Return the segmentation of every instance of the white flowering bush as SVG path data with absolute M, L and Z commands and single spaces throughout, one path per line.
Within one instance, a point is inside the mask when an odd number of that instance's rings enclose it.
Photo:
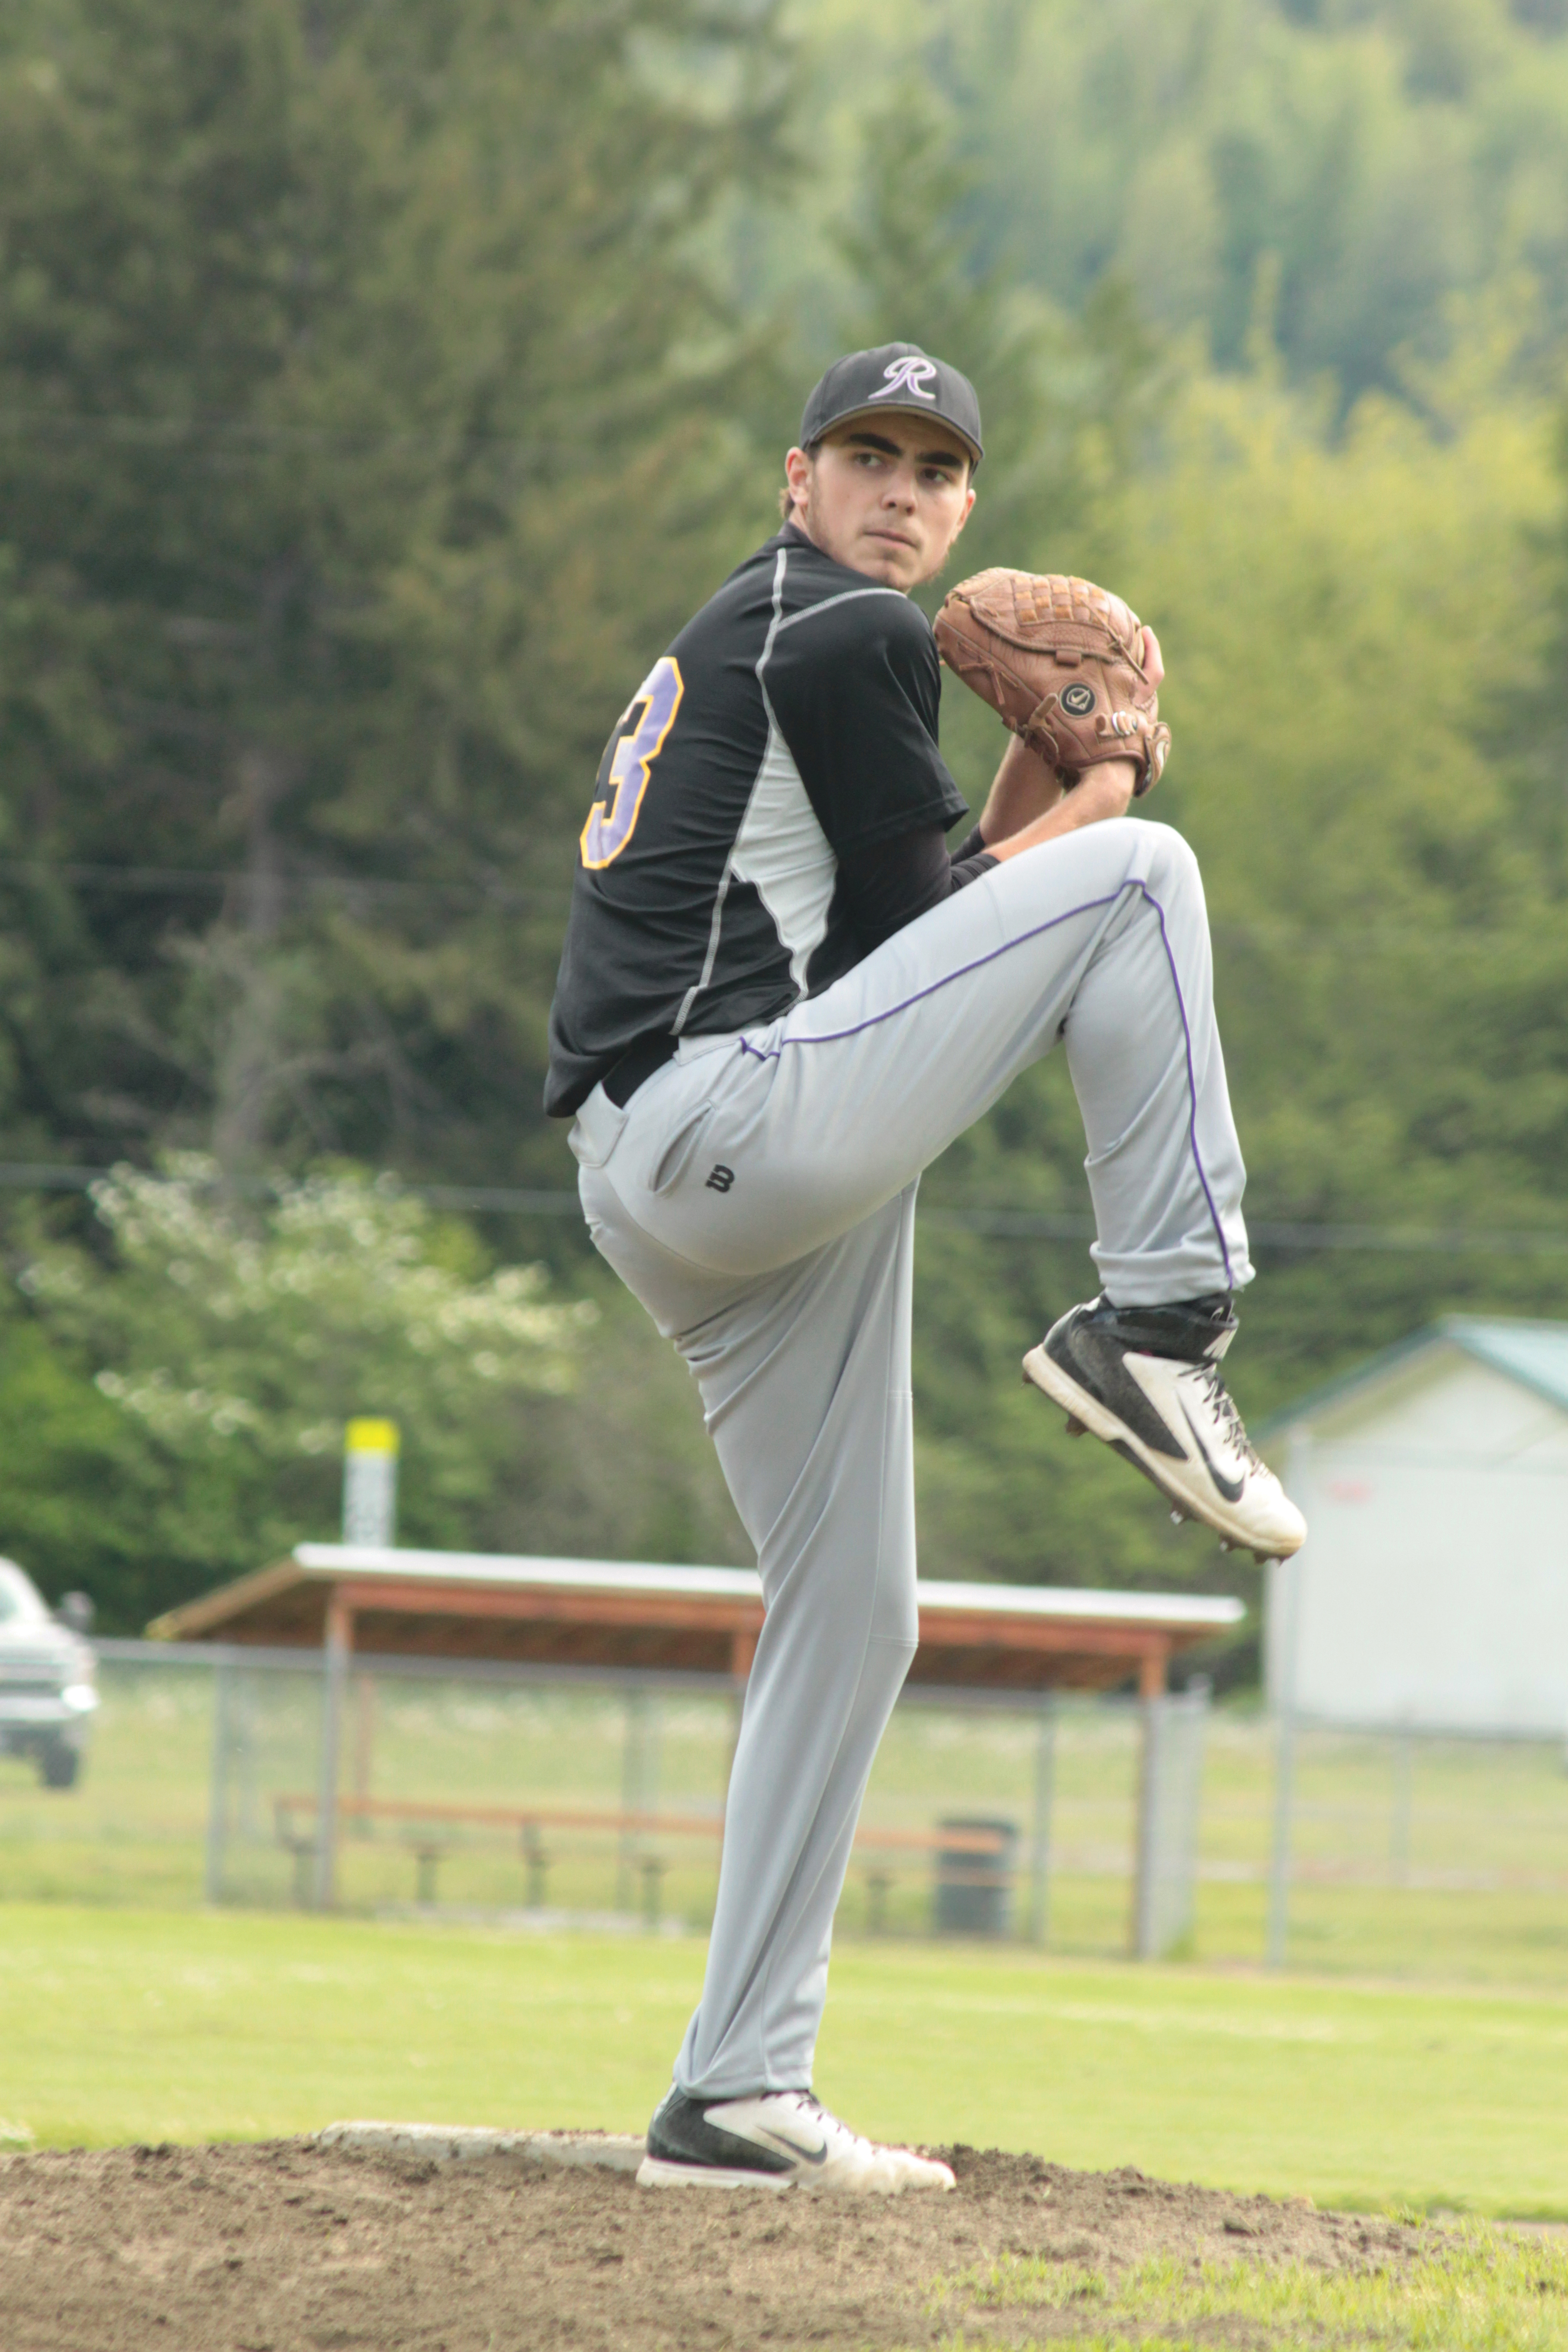
M 275 1184 L 258 1198 L 226 1196 L 210 1160 L 182 1154 L 154 1174 L 122 1167 L 92 1189 L 103 1254 L 72 1243 L 36 1242 L 14 1272 L 26 1308 L 121 1422 L 125 1442 L 113 1448 L 163 1530 L 155 1539 L 182 1588 L 249 1567 L 303 1536 L 334 1533 L 343 1423 L 357 1412 L 389 1415 L 404 1432 L 400 1538 L 437 1543 L 472 1541 L 475 1518 L 526 1437 L 526 1401 L 563 1395 L 595 1308 L 552 1300 L 539 1266 L 485 1267 L 475 1235 L 387 1179 L 337 1173 Z
M 476 1280 L 454 1264 L 454 1230 L 390 1180 L 336 1175 L 277 1185 L 262 1202 L 226 1202 L 207 1159 L 185 1153 L 156 1175 L 123 1167 L 91 1190 L 97 1216 L 113 1236 L 119 1263 L 110 1277 L 80 1249 L 46 1248 L 21 1267 L 19 1287 L 59 1327 L 75 1330 L 107 1359 L 93 1370 L 96 1387 L 178 1449 L 242 1439 L 274 1454 L 335 1451 L 347 1416 L 373 1408 L 417 1425 L 467 1415 L 479 1392 L 498 1388 L 559 1393 L 568 1384 L 573 1346 L 594 1308 L 547 1303 L 542 1268 L 505 1267 Z M 472 1240 L 459 1230 L 456 1254 L 471 1255 Z

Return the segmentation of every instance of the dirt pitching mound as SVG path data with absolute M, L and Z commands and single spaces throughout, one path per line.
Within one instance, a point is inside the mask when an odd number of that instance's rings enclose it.
M 1430 2242 L 1416 2228 L 1151 2180 L 1135 2172 L 1078 2174 L 1025 2156 L 949 2148 L 958 2190 L 860 2201 L 789 2193 L 641 2190 L 628 2174 L 491 2160 L 438 2165 L 289 2143 L 40 2154 L 0 2159 L 0 2332 L 6 2352 L 557 2352 L 560 2347 L 751 2347 L 934 2346 L 962 2330 L 1000 2344 L 1041 2336 L 1041 2314 L 973 2309 L 963 2275 L 1010 2255 L 1114 2271 L 1158 2254 L 1201 2260 L 1300 2260 L 1331 2270 L 1402 2264 Z M 1077 2328 L 1064 2312 L 1050 2330 L 1068 2341 Z

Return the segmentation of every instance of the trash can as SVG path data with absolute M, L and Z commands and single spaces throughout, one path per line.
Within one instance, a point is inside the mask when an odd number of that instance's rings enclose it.
M 936 1849 L 935 1933 L 1003 1938 L 1010 1933 L 1018 1834 L 1016 1823 L 1004 1819 L 966 1817 L 942 1820 L 937 1826 L 942 1842 Z

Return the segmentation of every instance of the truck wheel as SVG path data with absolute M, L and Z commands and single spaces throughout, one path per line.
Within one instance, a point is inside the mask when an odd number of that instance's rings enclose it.
M 53 1789 L 66 1789 L 74 1786 L 79 1776 L 80 1759 L 79 1752 L 63 1741 L 54 1741 L 45 1747 L 40 1755 L 40 1777 L 44 1786 Z

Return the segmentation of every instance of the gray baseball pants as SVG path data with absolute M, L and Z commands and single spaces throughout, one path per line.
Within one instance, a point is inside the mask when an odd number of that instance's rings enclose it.
M 837 983 L 775 1021 L 736 1034 L 692 1038 L 620 1108 L 596 1087 L 571 1130 L 593 1240 L 689 1364 L 734 1504 L 757 1550 L 766 1607 L 730 1778 L 719 1892 L 701 1996 L 674 2069 L 682 2091 L 713 2100 L 810 2085 L 837 1905 L 873 1758 L 917 1643 L 910 1358 L 913 1215 L 919 1173 L 1061 1036 L 1084 1121 L 1101 1283 L 1118 1304 L 1165 1303 L 1242 1286 L 1251 1276 L 1240 1205 L 1244 1179 L 1213 1009 L 1210 948 L 1201 880 L 1192 851 L 1170 828 L 1127 817 L 1084 828 L 1010 859 L 894 936 Z

